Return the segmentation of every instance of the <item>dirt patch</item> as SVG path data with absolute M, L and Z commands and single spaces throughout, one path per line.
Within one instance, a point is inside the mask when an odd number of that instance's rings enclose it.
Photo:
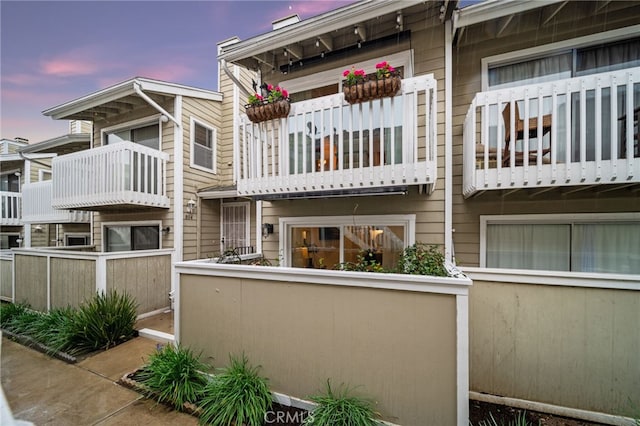
M 517 408 L 480 401 L 470 400 L 469 405 L 469 415 L 470 425 L 477 426 L 483 421 L 489 421 L 492 415 L 498 425 L 507 424 L 515 419 L 521 412 L 525 411 Z M 538 425 L 543 426 L 599 426 L 603 424 L 596 423 L 553 415 L 534 411 L 526 411 L 525 415 L 529 423 L 534 426 Z

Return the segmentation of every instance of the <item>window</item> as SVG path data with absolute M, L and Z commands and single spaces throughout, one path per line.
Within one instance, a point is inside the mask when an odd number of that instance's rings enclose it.
M 20 176 L 14 172 L 10 172 L 12 173 L 7 173 L 0 175 L 0 191 L 5 192 L 20 192 Z
M 109 252 L 122 251 L 145 250 L 160 249 L 160 225 L 138 225 L 134 226 L 126 225 L 110 225 L 105 227 L 105 251 Z
M 191 117 L 191 167 L 198 168 L 215 173 L 215 148 L 216 130 L 212 127 L 206 125 Z
M 52 171 L 50 170 L 46 170 L 42 169 L 38 171 L 39 177 L 39 181 L 48 181 L 52 180 Z
M 249 214 L 250 206 L 249 202 L 240 202 L 238 203 L 223 203 L 221 206 L 221 214 L 222 218 L 221 223 L 221 251 L 223 252 L 228 249 L 240 249 L 242 252 L 244 247 L 249 247 L 250 243 L 250 233 L 249 228 L 250 218 Z
M 149 123 L 149 119 L 146 119 L 142 122 L 137 122 L 129 123 L 128 127 L 110 128 L 103 130 L 104 134 L 103 139 L 106 145 L 126 141 L 130 141 L 153 149 L 160 150 L 160 126 L 159 122 Z
M 15 248 L 20 247 L 21 238 L 19 234 L 0 234 L 0 249 L 7 250 L 11 248 Z
M 481 217 L 482 230 L 485 234 L 486 255 L 485 266 L 492 268 L 505 268 L 605 273 L 640 274 L 640 216 L 636 214 L 618 215 L 585 216 L 581 219 L 579 215 L 547 217 L 541 215 L 522 217 L 515 216 L 499 217 Z
M 285 233 L 284 244 L 285 264 L 294 267 L 330 269 L 343 262 L 356 262 L 358 256 L 366 252 L 370 254 L 387 269 L 395 267 L 402 251 L 414 241 L 415 215 L 391 215 L 389 216 L 308 217 L 281 219 L 280 229 Z
M 65 237 L 65 246 L 85 246 L 90 244 L 90 234 L 65 234 L 64 239 Z

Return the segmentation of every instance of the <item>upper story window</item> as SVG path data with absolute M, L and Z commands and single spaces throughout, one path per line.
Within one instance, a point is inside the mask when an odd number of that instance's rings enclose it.
M 216 163 L 215 159 L 216 151 L 216 130 L 212 127 L 201 122 L 191 117 L 191 167 L 202 169 L 209 172 L 216 173 Z
M 357 261 L 358 256 L 367 253 L 386 268 L 390 269 L 396 266 L 403 249 L 414 243 L 415 215 L 386 215 L 384 216 L 350 216 L 281 218 L 280 229 L 286 236 L 280 240 L 286 245 L 282 251 L 286 257 L 284 261 L 287 266 L 307 268 L 331 269 L 340 263 Z
M 7 192 L 20 192 L 20 177 L 14 173 L 8 173 L 0 175 L 0 191 Z
M 624 40 L 578 48 L 568 48 L 561 52 L 527 59 L 514 62 L 489 65 L 488 70 L 488 88 L 495 89 L 552 81 L 579 76 L 640 66 L 640 38 L 633 38 Z
M 48 181 L 52 180 L 52 171 L 50 170 L 41 169 L 38 171 L 39 177 L 39 181 Z
M 155 122 L 150 122 L 147 118 L 142 122 L 137 121 L 129 123 L 123 126 L 107 128 L 103 130 L 103 140 L 105 144 L 111 144 L 126 141 L 134 142 L 153 149 L 160 150 L 160 128 L 159 119 Z

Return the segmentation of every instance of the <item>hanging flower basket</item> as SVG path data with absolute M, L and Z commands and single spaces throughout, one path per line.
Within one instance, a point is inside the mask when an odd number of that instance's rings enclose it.
M 282 99 L 274 102 L 270 102 L 254 105 L 249 104 L 245 105 L 247 116 L 254 123 L 258 123 L 269 120 L 284 118 L 288 116 L 290 109 L 290 102 L 286 99 Z
M 348 84 L 347 80 L 343 80 L 343 92 L 345 97 L 345 101 L 350 104 L 354 104 L 380 98 L 395 96 L 401 87 L 401 77 L 397 75 L 384 76 L 379 78 L 374 74 L 368 75 L 364 80 L 357 81 L 352 84 Z

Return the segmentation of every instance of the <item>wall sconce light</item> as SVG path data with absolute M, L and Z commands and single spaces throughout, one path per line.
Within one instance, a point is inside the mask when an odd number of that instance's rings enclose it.
M 18 177 L 22 176 L 21 175 L 21 171 L 19 170 L 15 172 L 14 175 Z
M 288 52 L 286 48 L 284 49 L 283 50 L 283 54 L 286 58 L 288 56 Z
M 170 233 L 170 226 L 168 226 L 161 229 L 161 230 L 164 235 L 168 235 L 166 234 Z
M 191 198 L 187 201 L 186 206 L 186 210 L 188 218 L 188 219 L 192 219 L 194 214 L 195 214 L 197 205 L 196 201 Z
M 43 231 L 43 227 L 40 225 L 36 225 L 34 228 L 34 232 L 38 233 L 42 233 Z
M 264 223 L 263 225 L 262 223 L 262 230 L 263 238 L 267 238 L 269 236 L 267 235 L 273 234 L 274 230 L 273 224 L 268 223 Z

